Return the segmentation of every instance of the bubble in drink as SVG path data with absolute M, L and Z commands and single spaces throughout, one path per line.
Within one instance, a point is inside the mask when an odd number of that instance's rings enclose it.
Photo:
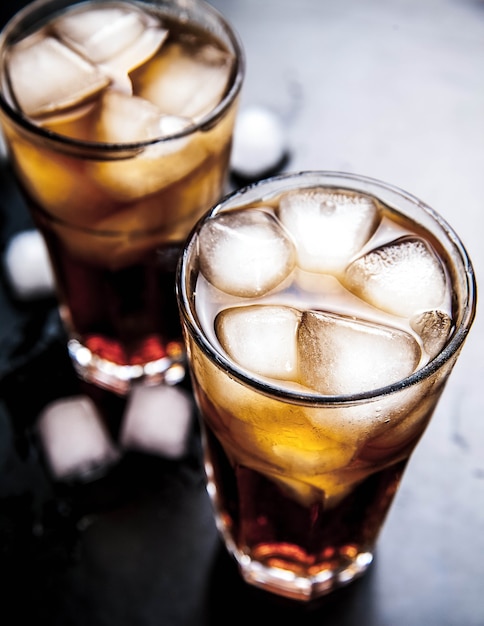
M 437 308 L 443 305 L 447 291 L 446 278 L 442 263 L 426 241 L 416 237 L 403 237 L 368 253 L 351 263 L 346 270 L 344 278 L 345 285 L 354 293 L 376 307 L 397 315 L 408 317 L 420 310 Z
M 262 376 L 289 380 L 297 378 L 297 355 L 296 334 L 301 315 L 299 311 L 290 307 L 274 306 L 254 306 L 227 308 L 219 314 L 215 321 L 215 328 L 216 334 L 221 344 L 230 357 L 241 366 Z
M 292 235 L 296 243 L 298 258 L 298 265 L 304 270 L 316 272 L 340 272 L 370 238 L 378 226 L 380 219 L 379 209 L 372 199 L 363 195 L 325 190 L 312 189 L 312 190 L 291 191 L 281 197 L 278 212 L 280 220 Z
M 206 223 L 201 232 L 199 241 L 201 271 L 214 286 L 229 294 L 245 297 L 253 297 L 262 295 L 275 288 L 288 277 L 295 265 L 295 249 L 292 241 L 271 214 L 262 210 L 256 209 L 249 212 L 242 210 L 220 215 Z
M 354 394 L 382 387 L 397 382 L 413 373 L 420 361 L 421 352 L 417 341 L 409 334 L 394 328 L 387 327 L 372 323 L 315 311 L 307 311 L 303 313 L 298 335 L 298 348 L 300 356 L 300 369 L 302 382 L 322 394 L 330 395 Z

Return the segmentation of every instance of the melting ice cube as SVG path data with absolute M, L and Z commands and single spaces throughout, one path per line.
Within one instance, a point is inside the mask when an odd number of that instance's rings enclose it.
M 205 223 L 200 232 L 199 239 L 200 268 L 205 277 L 216 287 L 227 293 L 244 297 L 253 297 L 262 295 L 276 287 L 288 276 L 295 266 L 295 252 L 293 243 L 274 218 L 263 210 L 253 209 L 244 209 L 220 214 Z
M 418 343 L 412 336 L 400 330 L 321 312 L 309 311 L 303 313 L 298 335 L 299 363 L 301 382 L 323 394 L 330 395 L 359 393 L 385 386 L 403 379 L 414 372 L 420 361 L 421 353 Z
M 133 73 L 132 78 L 135 92 L 154 103 L 166 114 L 177 115 L 198 120 L 208 114 L 221 100 L 227 87 L 231 70 L 231 56 L 209 44 L 197 50 L 187 49 L 178 44 L 167 44 L 158 56 Z
M 128 201 L 148 196 L 181 179 L 201 164 L 207 156 L 209 148 L 197 134 L 181 137 L 167 138 L 182 131 L 191 123 L 187 120 L 176 116 L 162 115 L 155 105 L 139 97 L 133 97 L 118 91 L 109 89 L 103 94 L 102 107 L 97 127 L 96 140 L 102 142 L 123 143 L 136 142 L 159 138 L 165 138 L 148 146 L 130 159 L 123 159 L 90 163 L 89 168 L 97 183 L 103 187 L 112 197 L 124 201 Z
M 40 415 L 38 422 L 38 431 L 50 469 L 57 479 L 80 478 L 86 478 L 97 473 L 117 460 L 119 455 L 104 426 L 98 411 L 91 399 L 86 396 L 75 396 L 54 401 L 47 405 Z
M 155 19 L 140 11 L 118 5 L 98 8 L 76 10 L 68 12 L 56 20 L 53 25 L 54 31 L 65 43 L 96 64 L 103 63 L 125 53 L 131 46 L 135 46 L 148 27 L 154 28 L 157 23 Z
M 438 257 L 424 240 L 416 237 L 404 237 L 372 251 L 354 261 L 345 272 L 344 283 L 351 291 L 374 306 L 393 314 L 408 317 L 420 310 L 435 309 L 442 305 L 446 292 L 446 276 L 442 265 Z
M 440 310 L 432 310 L 417 314 L 411 318 L 410 323 L 413 330 L 419 334 L 422 339 L 424 348 L 428 355 L 433 358 L 438 354 L 445 344 L 452 330 L 452 321 L 448 314 Z
M 51 295 L 54 291 L 54 280 L 50 261 L 44 240 L 37 230 L 29 230 L 18 233 L 10 241 L 5 252 L 5 265 L 6 273 L 13 289 L 19 298 L 26 300 L 40 296 Z
M 298 310 L 289 307 L 265 305 L 256 305 L 244 307 L 236 307 L 222 311 L 217 317 L 215 323 L 215 328 L 217 336 L 224 349 L 237 364 L 259 375 L 280 379 L 294 379 L 297 367 L 296 333 L 301 314 Z
M 346 445 L 340 441 L 327 438 L 322 435 L 320 436 L 320 449 L 306 449 L 295 441 L 293 446 L 282 445 L 275 443 L 272 448 L 272 452 L 278 459 L 276 466 L 282 463 L 288 475 L 304 477 L 308 480 L 315 475 L 319 475 L 346 467 L 350 462 L 355 454 L 355 450 L 351 444 Z
M 8 70 L 13 92 L 19 106 L 27 115 L 34 117 L 51 113 L 77 105 L 104 88 L 109 82 L 109 78 L 93 65 L 53 37 L 34 34 L 12 47 L 8 63 Z
M 173 387 L 165 385 L 155 386 L 144 386 L 138 385 L 132 390 L 123 420 L 121 436 L 121 441 L 124 447 L 173 458 L 179 458 L 185 452 L 193 408 L 193 403 L 188 393 L 178 387 Z
M 239 113 L 235 124 L 231 157 L 231 168 L 235 174 L 249 180 L 255 180 L 281 165 L 287 152 L 286 138 L 282 122 L 276 114 L 265 107 L 253 105 L 242 109 Z
M 116 90 L 109 89 L 103 94 L 99 117 L 96 127 L 96 137 L 97 141 L 108 143 L 136 143 L 158 138 L 179 132 L 191 123 L 187 120 L 179 117 L 163 115 L 157 107 L 146 100 L 135 96 L 131 96 Z M 177 146 L 170 144 L 165 144 L 170 146 L 170 151 L 174 151 Z M 178 143 L 186 143 L 185 139 Z
M 333 192 L 317 189 L 290 192 L 282 196 L 279 207 L 279 217 L 295 240 L 298 254 L 298 265 L 304 270 L 316 272 L 338 272 L 344 269 L 350 260 L 372 236 L 380 221 L 380 211 L 372 199 L 366 196 L 340 191 Z

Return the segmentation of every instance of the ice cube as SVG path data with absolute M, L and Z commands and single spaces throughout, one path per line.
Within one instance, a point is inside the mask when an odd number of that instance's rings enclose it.
M 107 89 L 102 98 L 99 117 L 96 127 L 96 140 L 105 143 L 118 143 L 122 144 L 142 142 L 178 133 L 190 125 L 190 121 L 179 117 L 163 115 L 156 106 L 144 99 L 134 96 L 130 96 L 114 89 Z M 166 149 L 170 152 L 180 148 L 188 142 L 184 138 L 176 142 L 168 143 Z
M 160 28 L 147 28 L 141 35 L 132 45 L 119 53 L 104 63 L 102 67 L 112 71 L 116 75 L 128 74 L 151 58 L 161 46 L 165 40 L 168 34 L 167 30 Z
M 299 363 L 301 382 L 322 394 L 329 395 L 352 394 L 373 390 L 397 382 L 414 372 L 420 361 L 421 351 L 417 341 L 409 334 L 399 330 L 350 318 L 317 311 L 308 311 L 303 313 L 298 335 Z
M 442 305 L 446 295 L 446 276 L 442 264 L 436 254 L 425 241 L 417 237 L 406 236 L 373 250 L 351 263 L 345 273 L 343 281 L 349 290 L 376 307 L 399 316 L 410 317 L 418 311 L 438 308 Z
M 353 256 L 357 254 L 377 229 L 381 218 L 379 209 L 373 200 L 368 196 L 342 191 L 331 191 L 316 188 L 289 192 L 282 197 L 279 206 L 279 217 L 296 242 L 299 266 L 306 271 L 336 273 L 343 270 Z
M 44 239 L 36 229 L 32 229 L 18 233 L 12 237 L 6 248 L 4 260 L 6 275 L 15 293 L 20 299 L 27 300 L 43 296 L 54 294 L 54 280 L 50 261 Z
M 283 161 L 287 151 L 286 138 L 282 123 L 277 115 L 265 107 L 253 105 L 243 108 L 239 114 L 234 129 L 233 144 L 231 156 L 231 169 L 236 175 L 249 180 L 254 180 L 261 177 L 269 172 L 273 172 Z
M 86 396 L 73 396 L 54 401 L 46 406 L 39 416 L 37 425 L 39 435 L 49 467 L 54 477 L 60 480 L 75 478 L 87 478 L 104 470 L 118 459 L 119 455 L 104 426 L 98 410 L 90 398 Z
M 417 314 L 411 318 L 410 323 L 413 330 L 420 335 L 425 350 L 430 358 L 434 358 L 438 354 L 445 344 L 450 335 L 453 324 L 449 315 L 441 310 L 432 310 Z
M 230 55 L 208 44 L 198 49 L 186 48 L 177 43 L 165 45 L 161 53 L 133 73 L 132 78 L 135 93 L 157 105 L 164 113 L 190 118 L 197 121 L 206 116 L 221 100 L 226 90 L 229 81 L 232 64 Z
M 98 184 L 114 199 L 127 202 L 148 196 L 178 181 L 200 166 L 215 147 L 199 133 L 192 133 L 183 137 L 176 137 L 192 122 L 177 116 L 161 114 L 154 105 L 141 98 L 129 96 L 118 91 L 108 89 L 103 96 L 103 104 L 97 127 L 97 140 L 102 142 L 125 143 L 161 139 L 132 154 L 132 158 L 117 159 L 89 163 L 88 168 Z
M 272 216 L 263 210 L 255 209 L 243 209 L 220 214 L 204 224 L 200 232 L 199 239 L 200 268 L 205 277 L 217 288 L 229 294 L 245 297 L 261 296 L 278 286 L 291 272 L 295 266 L 295 250 L 292 241 Z
M 317 474 L 299 479 L 284 477 L 274 477 L 277 483 L 287 492 L 289 496 L 298 501 L 304 506 L 310 506 L 322 501 L 326 510 L 335 506 L 354 489 L 357 484 L 362 481 L 365 476 L 365 470 L 360 469 L 359 471 L 344 471 L 340 472 L 337 470 L 319 475 Z M 366 470 L 366 476 L 370 471 Z
M 93 65 L 53 37 L 35 34 L 23 40 L 11 48 L 8 64 L 9 77 L 14 95 L 20 108 L 29 116 L 36 117 L 73 107 L 104 88 L 109 82 L 109 78 Z
M 219 314 L 215 321 L 215 328 L 218 339 L 229 356 L 239 365 L 259 375 L 279 379 L 294 379 L 297 371 L 297 360 L 296 335 L 301 313 L 294 308 L 282 306 L 260 305 L 226 309 Z
M 272 452 L 277 460 L 276 465 L 282 465 L 286 471 L 287 475 L 294 476 L 308 480 L 312 477 L 343 468 L 347 466 L 354 456 L 355 450 L 351 442 L 347 445 L 339 441 L 320 436 L 320 447 L 317 449 L 307 449 L 300 445 L 296 439 L 291 446 L 278 444 L 277 442 L 273 445 Z
M 131 7 L 125 7 L 117 5 L 71 11 L 58 18 L 53 25 L 53 30 L 65 43 L 95 64 L 105 63 L 111 60 L 121 57 L 132 47 L 136 47 L 146 30 L 157 27 L 158 21 L 147 14 Z M 166 38 L 166 30 L 160 28 L 164 33 Z
M 120 441 L 124 447 L 163 456 L 170 458 L 179 458 L 185 453 L 193 411 L 193 404 L 190 395 L 179 387 L 165 385 L 153 386 L 146 386 L 138 385 L 132 389 L 123 419 Z

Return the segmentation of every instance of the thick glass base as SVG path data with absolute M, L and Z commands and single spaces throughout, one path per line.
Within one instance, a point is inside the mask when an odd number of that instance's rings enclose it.
M 68 343 L 68 350 L 76 372 L 83 380 L 109 390 L 120 395 L 127 395 L 134 383 L 142 383 L 148 385 L 153 385 L 162 383 L 175 384 L 179 382 L 185 377 L 186 369 L 184 352 L 180 349 L 175 350 L 163 357 L 143 364 L 123 365 L 98 356 L 77 340 L 72 338 Z
M 373 561 L 373 554 L 367 551 L 363 551 L 350 556 L 345 556 L 320 567 L 313 571 L 302 574 L 288 568 L 272 566 L 253 560 L 248 556 L 234 553 L 242 576 L 246 582 L 250 584 L 275 594 L 299 601 L 308 602 L 330 593 L 340 587 L 347 585 L 365 573 Z

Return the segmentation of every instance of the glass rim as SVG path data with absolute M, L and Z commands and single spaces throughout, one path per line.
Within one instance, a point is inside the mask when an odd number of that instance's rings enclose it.
M 338 171 L 322 170 L 303 170 L 281 174 L 260 180 L 235 190 L 228 194 L 200 218 L 193 228 L 186 241 L 177 266 L 176 289 L 180 313 L 190 335 L 210 361 L 240 382 L 267 396 L 294 404 L 330 406 L 355 405 L 374 400 L 396 393 L 427 379 L 435 373 L 458 354 L 470 330 L 476 313 L 477 297 L 477 286 L 473 266 L 466 249 L 460 238 L 449 224 L 440 214 L 418 198 L 396 186 L 371 177 Z M 325 185 L 324 179 L 339 181 L 344 190 L 344 181 L 367 184 L 374 187 L 373 193 L 378 199 L 377 188 L 395 194 L 417 206 L 444 231 L 448 241 L 462 263 L 465 279 L 465 298 L 462 304 L 460 322 L 438 355 L 410 375 L 391 384 L 367 391 L 350 394 L 326 395 L 311 391 L 305 392 L 286 388 L 274 382 L 252 375 L 246 370 L 241 368 L 213 345 L 207 338 L 203 329 L 193 313 L 187 291 L 187 266 L 192 248 L 203 224 L 232 203 L 236 198 L 241 198 L 248 193 L 301 177 L 305 179 L 319 179 L 310 186 Z
M 24 130 L 32 134 L 45 139 L 55 144 L 63 145 L 67 148 L 107 153 L 123 154 L 142 150 L 152 146 L 184 138 L 198 132 L 208 131 L 223 117 L 237 97 L 241 90 L 245 73 L 245 55 L 242 42 L 237 32 L 220 11 L 204 0 L 196 0 L 196 4 L 203 7 L 206 12 L 216 19 L 227 35 L 233 49 L 235 66 L 233 72 L 233 77 L 229 89 L 217 106 L 200 120 L 175 133 L 147 140 L 136 142 L 98 142 L 69 137 L 35 124 L 31 119 L 9 103 L 0 84 L 0 107 L 6 115 Z M 3 59 L 8 37 L 23 19 L 56 0 L 35 0 L 15 13 L 0 31 L 0 67 L 4 68 L 5 64 Z M 121 0 L 126 3 L 137 5 L 150 4 L 150 0 Z M 116 4 L 116 0 L 95 0 L 96 4 L 107 3 Z M 71 4 L 86 4 L 86 0 L 77 0 Z M 180 3 L 181 8 L 186 7 L 187 0 Z M 0 75 L 4 73 L 4 69 L 0 69 Z M 159 4 L 155 1 L 151 4 Z

